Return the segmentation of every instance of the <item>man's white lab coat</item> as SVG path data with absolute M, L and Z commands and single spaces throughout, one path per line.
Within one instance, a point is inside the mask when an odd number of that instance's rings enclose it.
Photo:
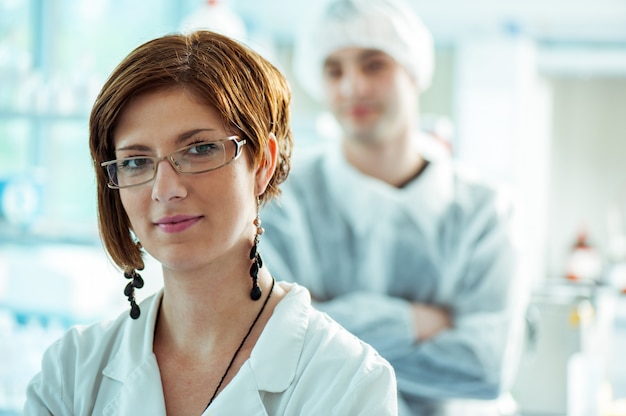
M 428 141 L 415 143 L 429 164 L 419 176 L 405 186 L 397 188 L 360 172 L 345 160 L 340 143 L 324 143 L 320 149 L 313 149 L 294 158 L 290 175 L 283 185 L 281 198 L 267 205 L 261 213 L 265 233 L 260 247 L 276 278 L 300 283 L 310 290 L 317 307 L 374 348 L 394 366 L 401 397 L 417 416 L 436 414 L 442 402 L 452 399 L 493 400 L 509 388 L 520 354 L 524 312 L 529 290 L 519 271 L 520 263 L 512 195 L 478 179 L 458 167 L 448 155 Z M 453 316 L 453 327 L 427 342 L 416 342 L 419 330 L 413 320 L 412 301 L 447 307 Z

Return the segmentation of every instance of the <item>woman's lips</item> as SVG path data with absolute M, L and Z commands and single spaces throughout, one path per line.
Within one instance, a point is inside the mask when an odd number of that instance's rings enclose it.
M 155 224 L 159 229 L 167 233 L 176 233 L 181 232 L 191 227 L 197 223 L 203 217 L 199 216 L 195 216 L 177 215 L 178 216 L 165 217 L 159 220 Z

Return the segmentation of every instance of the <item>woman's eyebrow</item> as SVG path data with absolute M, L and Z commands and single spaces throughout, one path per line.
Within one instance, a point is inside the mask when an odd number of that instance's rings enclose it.
M 193 129 L 180 134 L 176 137 L 175 144 L 180 145 L 188 139 L 201 132 L 207 132 L 216 131 L 216 129 L 208 128 L 203 129 Z M 147 151 L 151 150 L 150 147 L 142 144 L 132 144 L 132 145 L 116 148 L 115 151 L 125 151 L 129 150 L 142 151 Z
M 216 131 L 215 129 L 211 128 L 205 128 L 203 129 L 193 129 L 188 131 L 181 134 L 177 137 L 176 141 L 177 145 L 182 143 L 189 138 L 201 132 L 205 132 Z

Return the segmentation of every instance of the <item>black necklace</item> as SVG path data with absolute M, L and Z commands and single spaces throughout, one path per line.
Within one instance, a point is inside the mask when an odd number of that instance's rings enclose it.
M 275 281 L 272 277 L 272 284 L 269 292 L 267 297 L 252 324 L 249 328 L 241 343 L 235 352 L 232 358 L 212 396 L 210 400 L 205 409 L 205 412 L 212 403 L 217 395 L 220 388 L 223 382 L 234 362 L 237 356 L 261 315 L 264 310 L 266 305 L 268 302 L 274 287 Z

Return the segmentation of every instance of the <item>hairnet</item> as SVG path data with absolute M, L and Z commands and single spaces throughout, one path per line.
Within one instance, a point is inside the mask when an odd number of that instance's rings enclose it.
M 434 67 L 433 36 L 409 5 L 400 0 L 330 0 L 323 3 L 311 16 L 306 18 L 301 30 L 297 34 L 294 55 L 294 69 L 297 79 L 309 94 L 318 99 L 322 98 L 323 65 L 326 58 L 335 51 L 348 47 L 357 47 L 381 50 L 389 55 L 406 68 L 415 79 L 421 93 L 430 86 Z

